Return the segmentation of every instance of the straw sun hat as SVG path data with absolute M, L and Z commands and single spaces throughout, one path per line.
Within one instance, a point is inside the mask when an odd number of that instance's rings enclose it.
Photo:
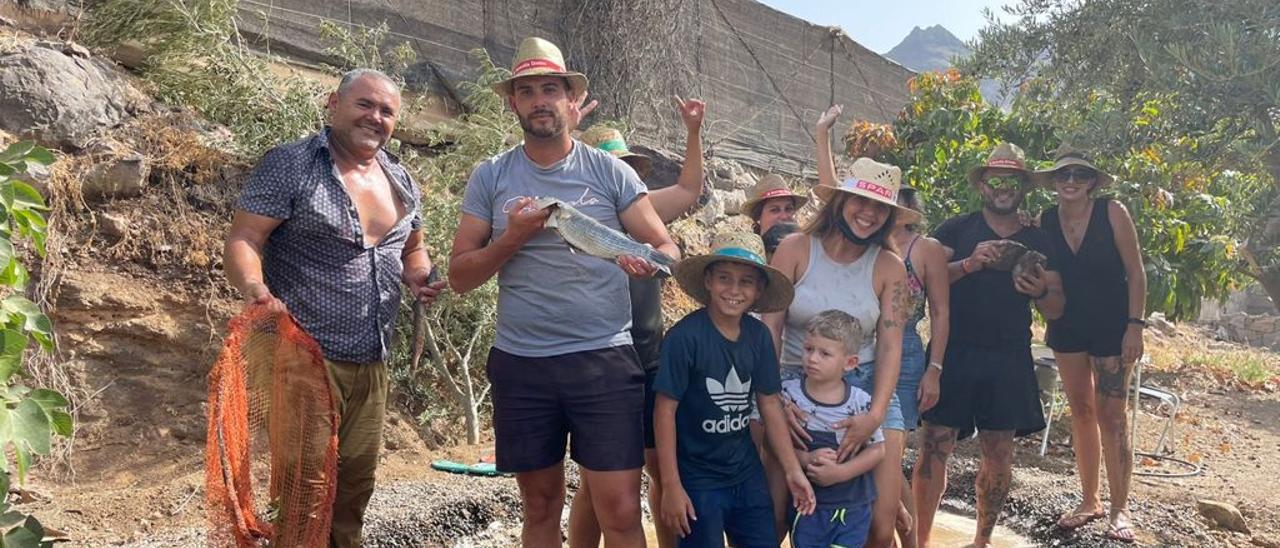
M 794 201 L 794 205 L 797 210 L 808 202 L 808 197 L 794 193 L 781 176 L 774 174 L 767 174 L 759 182 L 753 186 L 749 194 L 750 198 L 740 205 L 740 214 L 748 216 L 754 220 L 760 215 L 754 209 L 769 199 L 783 197 L 789 197 Z
M 1075 166 L 1085 167 L 1094 171 L 1097 175 L 1098 188 L 1106 187 L 1113 183 L 1114 179 L 1111 175 L 1099 169 L 1091 163 L 1089 156 L 1085 153 L 1066 144 L 1064 144 L 1054 151 L 1054 165 L 1048 169 L 1035 171 L 1031 176 L 1033 181 L 1042 186 L 1053 189 L 1053 174 L 1057 171 Z
M 1004 169 L 1018 171 L 1029 177 L 1033 174 L 1026 167 L 1025 154 L 1021 148 L 1011 143 L 1000 143 L 989 155 L 986 163 L 971 168 L 967 174 L 967 181 L 976 186 L 987 169 Z
M 859 196 L 891 206 L 897 210 L 897 223 L 904 224 L 919 223 L 922 219 L 922 215 L 916 211 L 898 204 L 898 196 L 901 186 L 901 169 L 895 166 L 882 163 L 863 157 L 856 160 L 848 170 L 848 174 L 837 186 L 819 185 L 813 188 L 815 193 L 823 202 L 829 202 L 838 192 Z
M 588 89 L 588 79 L 583 74 L 566 70 L 564 58 L 559 48 L 549 41 L 536 37 L 529 37 L 522 41 L 513 60 L 510 77 L 493 85 L 493 89 L 502 96 L 512 96 L 514 81 L 519 78 L 534 76 L 559 76 L 568 78 L 571 96 L 579 97 Z
M 774 312 L 786 309 L 794 298 L 794 288 L 792 283 L 782 272 L 766 264 L 764 248 L 760 236 L 749 232 L 727 232 L 718 234 L 713 238 L 712 253 L 685 258 L 675 265 L 674 276 L 684 292 L 704 306 L 709 302 L 709 292 L 704 281 L 706 269 L 713 263 L 723 261 L 734 262 L 756 267 L 766 274 L 767 281 L 763 290 L 750 310 L 758 312 Z
M 635 153 L 629 150 L 622 135 L 618 130 L 601 124 L 597 124 L 589 128 L 580 135 L 580 140 L 586 145 L 606 151 L 630 165 L 637 173 L 642 180 L 647 177 L 652 167 L 652 160 L 647 156 Z

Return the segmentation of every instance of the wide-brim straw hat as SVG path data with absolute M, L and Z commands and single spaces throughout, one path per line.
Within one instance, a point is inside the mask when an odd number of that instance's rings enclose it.
M 629 164 L 637 173 L 641 179 L 646 178 L 652 168 L 652 161 L 650 157 L 630 151 L 621 132 L 616 129 L 601 124 L 597 124 L 589 128 L 578 137 L 584 144 L 607 152 Z
M 977 185 L 987 169 L 1002 169 L 1020 172 L 1029 178 L 1033 173 L 1026 168 L 1025 154 L 1019 146 L 1006 142 L 998 145 L 990 154 L 986 162 L 970 169 L 967 174 L 967 179 L 971 185 Z
M 1089 168 L 1097 173 L 1098 189 L 1108 186 L 1114 182 L 1114 177 L 1092 164 L 1089 155 L 1069 145 L 1064 144 L 1054 151 L 1054 162 L 1053 166 L 1044 170 L 1037 170 L 1032 175 L 1032 180 L 1041 186 L 1052 189 L 1054 184 L 1053 173 L 1062 169 L 1077 166 Z
M 575 97 L 579 97 L 587 90 L 588 80 L 584 74 L 567 70 L 563 55 L 558 47 L 550 41 L 536 37 L 529 37 L 522 41 L 513 60 L 510 77 L 492 85 L 493 90 L 502 96 L 512 96 L 514 81 L 522 77 L 541 76 L 558 76 L 567 78 L 569 82 L 570 94 Z
M 740 205 L 739 213 L 755 220 L 759 216 L 754 209 L 766 201 L 775 198 L 791 198 L 797 210 L 808 202 L 808 197 L 794 192 L 781 176 L 774 174 L 767 174 L 754 185 L 749 194 L 749 198 Z
M 780 271 L 767 264 L 762 240 L 758 235 L 748 232 L 724 232 L 713 237 L 712 253 L 690 257 L 679 261 L 674 268 L 674 276 L 683 291 L 704 306 L 710 301 L 710 295 L 705 283 L 705 271 L 713 263 L 723 261 L 734 262 L 756 267 L 766 274 L 767 281 L 763 290 L 750 310 L 757 312 L 777 312 L 788 308 L 794 296 L 794 287 L 791 281 Z
M 845 193 L 862 197 L 888 205 L 896 209 L 896 222 L 900 224 L 911 224 L 920 222 L 923 218 L 921 213 L 898 204 L 898 194 L 901 188 L 901 171 L 898 167 L 863 157 L 854 161 L 847 176 L 840 181 L 837 186 L 819 185 L 814 188 L 814 192 L 824 203 L 830 202 L 837 193 Z

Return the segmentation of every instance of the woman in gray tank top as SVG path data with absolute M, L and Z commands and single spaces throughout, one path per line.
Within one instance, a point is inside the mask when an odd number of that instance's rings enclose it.
M 764 315 L 764 321 L 772 331 L 785 378 L 802 375 L 804 323 L 823 310 L 839 309 L 857 318 L 867 336 L 859 353 L 860 366 L 845 377 L 847 381 L 873 395 L 870 413 L 849 419 L 843 426 L 848 428 L 840 452 L 842 459 L 862 444 L 878 426 L 883 428 L 886 440 L 886 456 L 874 473 L 877 494 L 867 546 L 888 546 L 892 541 L 902 484 L 901 462 L 905 440 L 905 427 L 895 390 L 899 372 L 904 329 L 909 310 L 905 265 L 894 252 L 885 252 L 894 223 L 919 221 L 920 213 L 897 205 L 901 169 L 866 158 L 858 158 L 842 177 L 837 178 L 828 133 L 842 109 L 836 105 L 824 113 L 817 123 L 819 185 L 814 190 L 824 205 L 800 234 L 790 236 L 779 245 L 771 264 L 793 279 L 797 293 L 788 311 Z

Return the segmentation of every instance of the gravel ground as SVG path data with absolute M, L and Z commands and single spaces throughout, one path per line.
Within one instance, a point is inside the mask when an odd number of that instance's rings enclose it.
M 519 545 L 519 498 L 514 479 L 460 476 L 444 474 L 421 481 L 403 481 L 382 486 L 374 493 L 366 526 L 366 546 L 377 548 L 436 546 L 481 547 L 506 547 Z M 1076 504 L 1077 482 L 1060 458 L 1040 459 L 1029 446 L 1020 446 L 1011 494 L 999 523 L 1043 546 L 1068 547 L 1104 547 L 1125 545 L 1106 541 L 1104 519 L 1068 534 L 1053 527 L 1058 515 Z M 1218 547 L 1249 545 L 1247 537 L 1207 529 L 1197 513 L 1194 500 L 1181 501 L 1153 500 L 1138 496 L 1131 503 L 1134 518 L 1140 525 L 1140 545 Z M 978 462 L 971 443 L 961 443 L 949 466 L 949 483 L 942 507 L 957 514 L 973 516 L 973 482 Z M 154 533 L 122 546 L 142 548 L 204 546 L 200 529 L 172 529 Z M 576 468 L 570 465 L 567 473 L 570 496 L 577 487 Z M 912 451 L 908 451 L 906 467 L 915 459 Z

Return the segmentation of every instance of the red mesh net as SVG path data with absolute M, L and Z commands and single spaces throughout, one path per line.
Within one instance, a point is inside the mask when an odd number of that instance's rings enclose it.
M 231 320 L 222 351 L 209 376 L 208 425 L 206 448 L 206 497 L 210 547 L 251 547 L 267 544 L 277 547 L 325 547 L 328 543 L 336 484 L 338 422 L 326 368 L 318 344 L 287 315 L 274 315 L 255 305 Z

